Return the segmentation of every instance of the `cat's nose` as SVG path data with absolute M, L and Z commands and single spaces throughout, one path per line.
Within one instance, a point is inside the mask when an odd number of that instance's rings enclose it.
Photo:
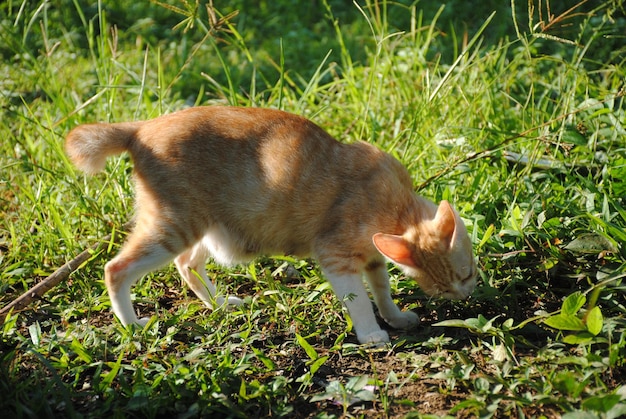
M 446 297 L 450 299 L 465 299 L 469 297 L 475 288 L 476 284 L 476 277 L 469 279 L 462 282 L 456 282 L 452 284 L 451 288 Z

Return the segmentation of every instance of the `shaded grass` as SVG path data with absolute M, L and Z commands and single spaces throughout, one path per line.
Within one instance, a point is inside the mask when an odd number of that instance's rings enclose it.
M 77 123 L 149 118 L 193 104 L 225 103 L 283 108 L 309 117 L 343 142 L 365 139 L 396 155 L 409 169 L 424 196 L 453 201 L 465 219 L 480 260 L 482 284 L 468 302 L 435 301 L 424 296 L 415 285 L 393 269 L 392 288 L 402 305 L 419 313 L 424 325 L 410 332 L 391 331 L 395 344 L 383 351 L 367 351 L 357 345 L 346 316 L 313 262 L 287 258 L 262 260 L 229 271 L 210 263 L 209 271 L 232 292 L 247 299 L 240 310 L 205 310 L 169 267 L 147 277 L 134 288 L 136 305 L 143 315 L 156 314 L 146 330 L 124 329 L 113 319 L 102 279 L 102 264 L 116 252 L 117 243 L 28 310 L 9 317 L 2 330 L 0 380 L 2 410 L 21 416 L 220 416 L 224 417 L 358 415 L 377 417 L 426 414 L 472 416 L 543 415 L 554 417 L 581 410 L 610 417 L 624 411 L 624 293 L 620 275 L 624 270 L 625 211 L 624 66 L 617 53 L 600 63 L 594 49 L 601 39 L 618 40 L 625 23 L 617 2 L 577 19 L 577 31 L 553 33 L 518 26 L 519 35 L 486 43 L 491 26 L 511 17 L 496 14 L 495 20 L 466 34 L 443 19 L 452 12 L 444 7 L 431 13 L 403 4 L 365 2 L 346 22 L 346 10 L 328 2 L 314 12 L 327 17 L 321 40 L 333 39 L 333 53 L 317 44 L 310 56 L 293 66 L 294 49 L 284 39 L 265 61 L 250 44 L 252 12 L 229 18 L 216 12 L 219 26 L 192 3 L 181 13 L 156 5 L 138 4 L 127 13 L 163 20 L 164 35 L 142 38 L 140 27 L 114 30 L 105 6 L 85 10 L 69 4 L 19 8 L 10 2 L 3 5 L 9 19 L 2 20 L 3 70 L 0 160 L 0 288 L 4 305 L 92 242 L 124 224 L 132 212 L 131 165 L 127 157 L 110 160 L 105 174 L 86 179 L 72 168 L 62 150 L 63 135 Z M 575 314 L 583 319 L 597 305 L 603 315 L 602 331 L 577 344 L 566 344 L 566 336 L 582 336 L 582 332 L 549 328 L 541 321 L 559 310 L 566 295 L 596 289 L 599 297 Z M 69 16 L 79 25 L 58 25 L 58 16 Z M 355 39 L 367 38 L 367 48 L 355 52 Z M 453 319 L 457 327 L 436 326 L 438 322 Z M 177 22 L 188 31 L 169 31 Z M 583 247 L 567 247 L 580 238 Z

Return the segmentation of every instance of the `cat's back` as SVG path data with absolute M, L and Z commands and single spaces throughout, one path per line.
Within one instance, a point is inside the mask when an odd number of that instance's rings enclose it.
M 341 154 L 342 145 L 314 123 L 300 116 L 275 109 L 217 106 L 203 106 L 190 108 L 146 121 L 137 132 L 131 151 L 137 172 L 176 173 L 184 178 L 199 179 L 209 174 L 218 178 L 228 173 L 229 179 L 247 176 L 248 180 L 263 175 L 270 184 L 282 182 L 307 170 L 316 170 L 317 166 L 334 159 L 337 154 Z
M 297 138 L 321 129 L 307 119 L 294 114 L 273 109 L 219 106 L 202 106 L 189 108 L 153 119 L 145 122 L 137 134 L 137 142 L 139 146 L 149 148 L 157 152 L 170 152 L 185 148 L 194 148 L 194 152 L 202 152 L 213 147 L 240 147 L 247 144 L 251 147 L 258 147 L 259 143 L 278 138 L 286 139 L 291 138 Z
M 321 183 L 325 179 L 327 188 L 337 182 L 358 181 L 368 177 L 400 177 L 405 184 L 408 175 L 400 163 L 392 157 L 369 144 L 361 142 L 349 144 L 338 142 L 324 130 L 306 118 L 276 109 L 217 106 L 203 106 L 190 108 L 150 120 L 143 124 L 137 133 L 131 152 L 137 171 L 177 173 L 181 178 L 200 179 L 209 175 L 243 181 L 261 177 L 266 184 L 284 189 L 294 184 Z

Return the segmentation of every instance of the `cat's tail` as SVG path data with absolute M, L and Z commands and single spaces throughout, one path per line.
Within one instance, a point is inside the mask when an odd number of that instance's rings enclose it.
M 129 149 L 129 147 L 136 135 L 138 130 L 143 123 L 141 122 L 129 122 L 110 124 L 105 123 L 87 124 L 81 125 L 73 129 L 68 135 L 66 139 L 65 146 L 66 151 L 71 161 L 81 170 L 92 175 L 104 169 L 107 157 L 119 154 Z

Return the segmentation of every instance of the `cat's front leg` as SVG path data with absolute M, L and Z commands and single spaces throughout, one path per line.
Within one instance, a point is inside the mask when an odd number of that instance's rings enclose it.
M 416 313 L 409 311 L 401 311 L 393 301 L 391 295 L 388 272 L 384 261 L 373 261 L 365 268 L 365 275 L 375 302 L 383 319 L 391 326 L 398 329 L 409 329 L 419 324 L 419 318 Z
M 345 305 L 352 320 L 353 325 L 358 341 L 362 344 L 380 344 L 389 342 L 389 336 L 387 332 L 381 329 L 376 320 L 371 301 L 364 286 L 361 275 L 357 274 L 336 273 L 331 270 L 325 270 L 325 275 L 331 284 L 336 295 Z

